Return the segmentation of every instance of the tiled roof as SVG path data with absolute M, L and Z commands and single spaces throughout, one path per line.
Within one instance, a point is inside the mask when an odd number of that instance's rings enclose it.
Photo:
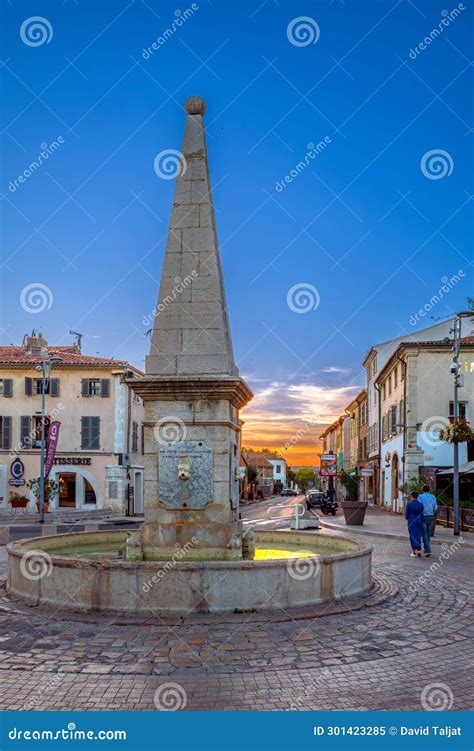
M 284 459 L 279 457 L 275 454 L 266 454 L 259 452 L 242 452 L 242 453 L 248 465 L 249 464 L 260 466 L 268 465 L 269 466 L 273 466 L 268 459 L 279 460 L 284 461 Z
M 48 346 L 48 352 L 50 356 L 60 357 L 63 361 L 54 365 L 55 367 L 68 366 L 74 365 L 79 366 L 117 367 L 128 367 L 128 363 L 125 361 L 82 354 L 75 346 Z M 29 354 L 22 346 L 0 346 L 0 366 L 5 364 L 14 365 L 18 365 L 36 363 L 42 360 L 42 356 Z
M 402 347 L 440 347 L 438 346 L 452 347 L 453 342 L 452 338 L 448 340 L 442 340 L 412 341 L 414 340 L 401 342 L 399 346 Z M 460 342 L 461 346 L 464 345 L 474 345 L 474 336 L 461 337 Z

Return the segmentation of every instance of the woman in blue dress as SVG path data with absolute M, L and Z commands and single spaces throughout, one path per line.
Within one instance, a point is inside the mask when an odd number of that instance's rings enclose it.
M 423 512 L 424 508 L 422 503 L 418 499 L 418 492 L 415 491 L 411 493 L 411 498 L 406 507 L 405 515 L 408 525 L 408 529 L 412 551 L 411 556 L 421 556 L 421 542 L 423 522 Z

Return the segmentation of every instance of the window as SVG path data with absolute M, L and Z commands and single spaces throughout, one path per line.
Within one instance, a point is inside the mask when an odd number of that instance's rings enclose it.
M 467 402 L 458 402 L 458 415 L 459 419 L 467 419 Z M 454 402 L 450 400 L 449 407 L 449 418 L 452 423 L 454 419 Z
M 390 409 L 390 434 L 394 436 L 397 432 L 397 405 L 392 405 Z
M 393 385 L 394 389 L 396 389 L 398 384 L 398 368 L 397 366 L 394 370 L 393 375 L 394 381 Z
M 0 396 L 7 397 L 12 397 L 13 393 L 13 383 L 12 379 L 0 379 Z
M 400 430 L 401 432 L 404 428 L 405 424 L 405 406 L 404 399 L 401 399 L 399 403 L 399 415 Z
M 386 398 L 386 385 L 384 382 L 382 389 L 382 396 L 384 402 Z
M 281 465 L 276 465 L 275 467 L 275 471 L 277 474 L 281 474 Z
M 138 453 L 138 423 L 134 421 L 132 423 L 132 452 Z
M 5 450 L 11 448 L 12 419 L 9 415 L 4 417 L 0 417 L 0 448 Z
M 42 378 L 35 378 L 25 377 L 25 396 L 42 395 Z M 59 386 L 60 382 L 58 378 L 53 378 L 51 379 L 46 379 L 45 384 L 45 394 L 55 397 L 59 396 Z
M 100 449 L 100 417 L 89 417 L 81 417 L 81 450 L 96 450 Z
M 83 397 L 92 397 L 96 396 L 101 397 L 110 397 L 110 379 L 103 379 L 95 378 L 93 379 L 82 379 L 81 393 Z
M 32 433 L 32 448 L 41 448 L 41 427 L 42 423 L 41 416 L 34 415 L 32 419 L 33 428 Z M 49 417 L 45 415 L 45 441 L 47 437 L 50 421 Z
M 388 379 L 388 390 L 389 396 L 392 392 L 392 378 L 391 373 Z

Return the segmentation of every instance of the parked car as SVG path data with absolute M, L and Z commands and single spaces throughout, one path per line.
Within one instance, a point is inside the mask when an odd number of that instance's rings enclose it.
M 314 490 L 310 490 L 305 494 L 305 498 L 306 504 L 308 509 L 320 507 L 323 502 L 325 497 L 323 491 Z
M 296 490 L 292 488 L 286 488 L 283 492 L 282 490 L 282 495 L 291 496 L 295 496 L 299 495 L 299 492 Z

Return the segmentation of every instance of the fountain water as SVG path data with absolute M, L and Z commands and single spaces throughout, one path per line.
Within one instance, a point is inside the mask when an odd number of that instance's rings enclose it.
M 210 184 L 203 119 L 206 110 L 203 99 L 192 96 L 185 104 L 187 115 L 183 147 L 176 157 L 177 177 L 150 351 L 143 378 L 130 380 L 135 391 L 145 400 L 145 520 L 139 532 L 103 532 L 63 535 L 9 544 L 9 590 L 29 600 L 82 609 L 147 612 L 223 611 L 237 609 L 287 607 L 323 602 L 335 596 L 368 591 L 371 584 L 371 549 L 352 542 L 301 532 L 274 532 L 255 535 L 255 561 L 253 544 L 245 541 L 239 507 L 241 408 L 252 399 L 252 392 L 240 376 L 234 360 Z M 47 569 L 46 575 L 34 578 L 26 570 L 25 560 Z M 164 168 L 155 162 L 157 172 Z

